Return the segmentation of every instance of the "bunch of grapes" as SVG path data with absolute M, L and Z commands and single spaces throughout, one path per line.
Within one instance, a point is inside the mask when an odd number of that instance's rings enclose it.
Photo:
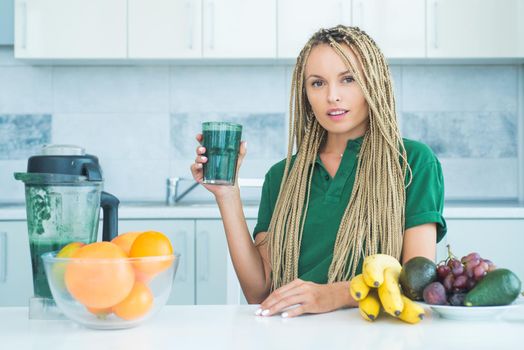
M 450 247 L 448 244 L 448 258 L 437 265 L 437 273 L 438 281 L 443 285 L 448 296 L 448 302 L 452 305 L 462 305 L 463 300 L 467 292 L 475 287 L 476 284 L 489 272 L 493 271 L 496 267 L 491 260 L 481 258 L 479 254 L 475 252 L 470 253 L 459 260 L 458 258 L 451 253 Z

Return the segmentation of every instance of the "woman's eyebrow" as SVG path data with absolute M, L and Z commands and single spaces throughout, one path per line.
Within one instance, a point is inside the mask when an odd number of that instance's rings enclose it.
M 323 79 L 323 77 L 319 75 L 313 74 L 309 75 L 306 79 L 306 80 L 314 77 Z M 345 71 L 340 73 L 337 75 L 339 76 L 347 74 L 351 74 L 352 73 L 348 70 Z

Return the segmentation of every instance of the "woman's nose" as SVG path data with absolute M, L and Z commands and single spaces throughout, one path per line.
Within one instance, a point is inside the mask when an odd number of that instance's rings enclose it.
M 339 102 L 340 100 L 340 90 L 335 87 L 331 86 L 328 91 L 328 102 L 331 103 Z

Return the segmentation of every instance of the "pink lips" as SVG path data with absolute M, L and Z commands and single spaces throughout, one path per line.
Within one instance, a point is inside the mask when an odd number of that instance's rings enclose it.
M 336 109 L 329 109 L 327 113 L 328 117 L 332 120 L 337 121 L 341 120 L 347 115 L 348 111 L 343 109 L 338 108 Z M 343 112 L 343 113 L 335 115 L 330 115 L 330 113 L 335 113 L 338 112 Z

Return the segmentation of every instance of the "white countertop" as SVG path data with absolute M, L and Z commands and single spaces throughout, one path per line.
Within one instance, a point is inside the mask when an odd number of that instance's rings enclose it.
M 119 208 L 119 219 L 221 219 L 220 213 L 216 203 L 184 203 L 174 206 L 167 206 L 162 202 L 137 202 L 135 203 L 122 203 Z M 445 219 L 524 219 L 524 207 L 511 202 L 457 202 L 444 205 L 444 214 Z M 25 220 L 26 216 L 24 204 L 0 204 L 0 220 Z M 258 204 L 254 202 L 248 202 L 244 204 L 244 214 L 247 219 L 256 219 L 258 214 Z
M 426 318 L 418 324 L 410 325 L 383 315 L 373 324 L 363 320 L 356 309 L 346 309 L 319 315 L 308 315 L 285 320 L 279 316 L 267 317 L 254 316 L 257 305 L 242 306 L 166 306 L 155 318 L 140 326 L 128 330 L 104 331 L 87 329 L 70 321 L 28 321 L 26 308 L 0 308 L 0 344 L 2 349 L 74 350 L 129 349 L 203 349 L 207 350 L 228 349 L 315 349 L 386 349 L 390 350 L 411 349 L 421 350 L 480 349 L 516 349 L 522 345 L 522 332 L 524 328 L 524 319 L 514 319 L 510 321 L 469 322 L 448 320 L 431 315 L 429 310 Z

